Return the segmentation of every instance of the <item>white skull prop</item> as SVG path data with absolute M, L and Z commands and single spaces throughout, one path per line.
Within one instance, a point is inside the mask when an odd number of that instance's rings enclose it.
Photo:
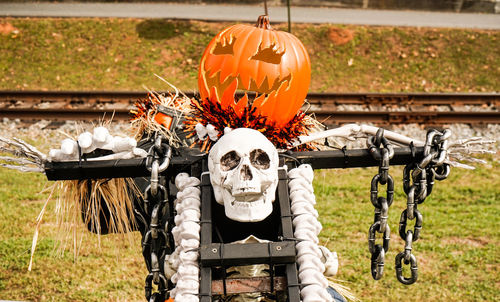
M 278 182 L 278 153 L 273 144 L 261 133 L 255 130 L 246 128 L 238 128 L 222 136 L 212 148 L 208 157 L 208 167 L 216 201 L 224 206 L 226 216 L 233 220 L 243 222 L 256 222 L 261 221 L 271 214 L 273 208 L 272 203 L 275 198 L 275 194 Z

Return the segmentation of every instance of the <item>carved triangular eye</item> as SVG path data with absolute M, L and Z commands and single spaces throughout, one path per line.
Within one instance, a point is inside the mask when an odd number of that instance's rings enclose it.
M 233 55 L 234 53 L 233 47 L 235 43 L 236 40 L 237 39 L 231 36 L 228 40 L 224 37 L 217 41 L 216 45 L 215 46 L 212 51 L 212 54 L 217 55 L 224 55 L 228 54 Z
M 261 43 L 259 46 L 257 53 L 250 58 L 250 59 L 254 60 L 258 60 L 273 64 L 279 64 L 281 63 L 281 59 L 286 50 L 284 50 L 280 53 L 276 43 L 272 43 L 270 46 L 263 48 Z

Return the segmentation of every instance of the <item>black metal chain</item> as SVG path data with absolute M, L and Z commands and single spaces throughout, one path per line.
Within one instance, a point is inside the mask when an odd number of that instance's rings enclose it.
M 399 281 L 407 286 L 417 281 L 418 275 L 418 269 L 416 257 L 412 253 L 412 244 L 419 239 L 423 221 L 423 217 L 417 208 L 419 204 L 422 204 L 432 191 L 435 179 L 442 180 L 446 178 L 450 172 L 449 164 L 445 163 L 447 156 L 448 139 L 452 133 L 448 130 L 441 132 L 434 130 L 430 130 L 427 134 L 426 141 L 424 147 L 424 157 L 420 162 L 407 165 L 404 169 L 403 174 L 403 185 L 404 191 L 407 195 L 407 208 L 402 212 L 399 225 L 399 232 L 400 236 L 405 242 L 405 249 L 397 255 L 395 260 L 396 276 Z M 410 266 L 411 275 L 408 277 L 403 276 L 403 263 Z M 408 226 L 408 220 L 415 220 L 415 222 L 413 230 L 407 230 Z
M 171 244 L 171 238 L 169 238 L 168 225 L 169 217 L 172 216 L 170 206 L 168 202 L 168 193 L 166 187 L 159 183 L 159 174 L 167 169 L 169 165 L 172 153 L 171 149 L 163 140 L 161 135 L 157 134 L 154 139 L 154 143 L 148 151 L 148 156 L 146 160 L 146 167 L 151 173 L 150 183 L 144 192 L 144 207 L 139 216 L 144 223 L 147 229 L 143 232 L 142 251 L 149 273 L 146 278 L 145 283 L 145 296 L 148 301 L 154 302 L 165 301 L 168 288 L 168 281 L 164 274 L 164 269 L 163 265 L 165 257 Z M 156 291 L 153 293 L 153 284 L 156 285 Z
M 368 145 L 369 151 L 373 158 L 380 161 L 378 173 L 373 178 L 371 182 L 370 199 L 374 207 L 374 223 L 370 226 L 368 238 L 369 250 L 371 254 L 371 272 L 372 276 L 375 280 L 379 280 L 383 274 L 385 259 L 385 255 L 389 249 L 390 237 L 390 228 L 387 222 L 389 208 L 393 202 L 394 192 L 394 182 L 392 178 L 389 174 L 389 161 L 394 155 L 393 147 L 383 135 L 384 130 L 380 127 L 375 136 L 368 137 Z M 378 196 L 379 191 L 378 188 L 379 184 L 383 185 L 387 185 L 386 190 L 386 196 Z M 376 233 L 383 233 L 383 240 L 382 244 L 376 244 Z

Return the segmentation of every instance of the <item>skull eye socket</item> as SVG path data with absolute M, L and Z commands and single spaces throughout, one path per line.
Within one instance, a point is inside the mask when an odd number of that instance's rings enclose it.
M 253 166 L 259 169 L 268 169 L 270 166 L 270 159 L 266 152 L 261 149 L 254 149 L 250 154 L 250 161 Z
M 221 167 L 223 171 L 229 171 L 234 169 L 237 167 L 241 160 L 240 156 L 234 151 L 231 151 L 222 156 L 220 163 L 221 161 Z

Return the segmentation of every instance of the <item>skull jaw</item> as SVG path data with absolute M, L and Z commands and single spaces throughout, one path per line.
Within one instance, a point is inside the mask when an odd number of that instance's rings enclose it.
M 273 209 L 272 203 L 274 200 L 276 186 L 269 186 L 262 194 L 252 194 L 235 196 L 228 190 L 224 188 L 218 188 L 222 191 L 221 194 L 214 194 L 219 195 L 221 199 L 216 199 L 219 204 L 224 204 L 225 214 L 229 219 L 240 222 L 258 222 L 262 221 L 272 213 Z

